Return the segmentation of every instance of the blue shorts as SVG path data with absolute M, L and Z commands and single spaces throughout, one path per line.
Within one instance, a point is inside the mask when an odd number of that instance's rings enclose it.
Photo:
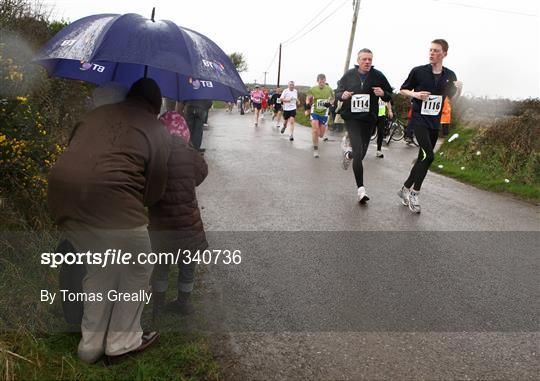
M 318 114 L 314 113 L 311 113 L 310 116 L 310 120 L 318 120 L 319 122 L 319 124 L 326 125 L 328 122 L 328 116 L 322 116 Z

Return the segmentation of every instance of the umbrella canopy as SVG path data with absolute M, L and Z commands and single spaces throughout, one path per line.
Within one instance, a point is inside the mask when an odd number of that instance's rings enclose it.
M 180 27 L 168 20 L 153 21 L 136 14 L 101 14 L 89 16 L 78 20 L 63 29 L 49 41 L 34 60 L 45 67 L 50 75 L 87 81 L 98 84 L 113 81 L 129 86 L 143 76 L 153 78 L 159 85 L 164 96 L 177 100 L 198 99 L 234 100 L 240 95 L 247 93 L 247 89 L 229 58 L 215 43 L 203 35 L 187 28 Z

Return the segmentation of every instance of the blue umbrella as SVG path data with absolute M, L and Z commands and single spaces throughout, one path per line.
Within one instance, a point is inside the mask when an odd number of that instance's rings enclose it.
M 86 81 L 97 84 L 113 81 L 129 86 L 141 77 L 146 76 L 157 81 L 164 96 L 175 100 L 206 99 L 233 101 L 239 96 L 247 93 L 247 89 L 229 58 L 215 43 L 203 35 L 187 28 L 180 27 L 168 20 L 153 21 L 136 14 L 99 14 L 80 19 L 70 24 L 48 41 L 35 60 L 47 69 L 49 75 Z

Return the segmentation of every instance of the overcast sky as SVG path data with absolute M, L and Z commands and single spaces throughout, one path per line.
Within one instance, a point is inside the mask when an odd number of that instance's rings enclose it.
M 464 82 L 464 93 L 476 96 L 519 98 L 539 97 L 540 78 L 539 47 L 539 0 L 515 0 L 511 2 L 499 0 L 362 0 L 351 61 L 352 66 L 355 62 L 356 52 L 366 46 L 374 52 L 374 65 L 386 75 L 393 87 L 399 88 L 412 67 L 427 63 L 430 41 L 435 38 L 445 38 L 451 47 L 444 64 L 456 72 L 458 78 Z M 152 7 L 156 6 L 156 19 L 169 19 L 181 26 L 196 30 L 215 41 L 226 53 L 241 52 L 246 58 L 250 71 L 241 74 L 246 83 L 264 83 L 264 71 L 268 71 L 266 81 L 275 85 L 277 78 L 277 51 L 279 43 L 283 41 L 281 80 L 282 85 L 291 79 L 302 85 L 315 85 L 317 73 L 324 73 L 333 88 L 343 73 L 353 13 L 352 0 L 231 0 L 225 1 L 207 0 L 189 1 L 167 0 L 94 0 L 90 1 L 44 0 L 45 4 L 52 6 L 54 18 L 72 21 L 88 15 L 102 13 L 137 13 L 150 16 Z

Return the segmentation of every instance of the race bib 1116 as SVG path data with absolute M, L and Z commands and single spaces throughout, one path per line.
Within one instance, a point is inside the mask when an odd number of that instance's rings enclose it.
M 424 115 L 429 115 L 434 116 L 439 115 L 440 112 L 442 108 L 442 96 L 440 95 L 430 95 L 426 100 L 422 102 L 421 110 L 421 114 Z
M 364 112 L 369 112 L 370 106 L 370 95 L 368 94 L 354 94 L 351 99 L 351 112 L 355 113 Z

